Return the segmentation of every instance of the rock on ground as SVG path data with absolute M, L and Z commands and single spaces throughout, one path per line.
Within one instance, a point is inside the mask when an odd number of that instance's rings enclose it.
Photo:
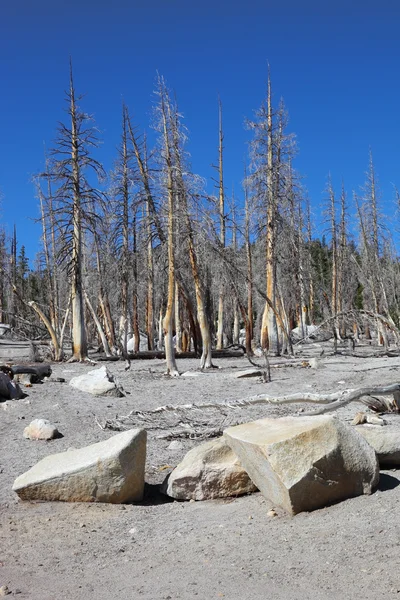
M 256 491 L 257 489 L 240 463 L 237 457 L 232 451 L 223 438 L 219 438 L 199 445 L 188 452 L 182 461 L 166 479 L 162 486 L 162 491 L 169 496 L 179 500 L 203 500 L 224 497 L 236 496 Z
M 23 397 L 23 393 L 19 386 L 15 381 L 11 380 L 7 374 L 0 371 L 0 400 L 6 399 L 19 399 Z
M 50 440 L 61 436 L 56 426 L 51 424 L 49 420 L 43 419 L 34 419 L 24 430 L 23 434 L 24 438 L 35 440 Z
M 252 369 L 247 369 L 243 371 L 239 371 L 233 374 L 233 377 L 240 379 L 242 378 L 246 378 L 257 377 L 262 376 L 264 372 L 262 369 L 258 368 L 250 368 Z
M 92 394 L 96 396 L 112 396 L 121 397 L 122 395 L 116 384 L 112 375 L 108 371 L 104 365 L 103 367 L 87 372 L 89 373 L 72 378 L 69 383 L 72 387 Z
M 383 427 L 379 425 L 371 425 L 369 424 L 356 426 L 355 430 L 363 436 L 366 440 L 375 450 L 380 465 L 385 465 L 400 466 L 400 424 L 397 415 L 392 418 L 388 415 L 385 415 L 385 420 L 388 424 Z
M 53 501 L 125 503 L 141 500 L 143 496 L 147 433 L 143 430 L 134 429 L 116 435 L 107 440 L 79 449 L 47 456 L 28 471 L 17 478 L 12 488 L 22 500 L 42 500 Z
M 379 468 L 374 450 L 353 428 L 333 416 L 315 416 L 313 417 L 286 417 L 275 419 L 268 418 L 229 428 L 223 433 L 227 442 L 238 457 L 251 478 L 263 494 L 277 506 L 281 507 L 291 514 L 313 510 L 350 497 L 370 493 L 379 482 Z

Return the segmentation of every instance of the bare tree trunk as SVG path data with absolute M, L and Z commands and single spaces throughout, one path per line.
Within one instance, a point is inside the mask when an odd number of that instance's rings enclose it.
M 72 316 L 72 338 L 73 360 L 83 361 L 87 359 L 87 342 L 85 324 L 83 291 L 82 280 L 82 225 L 81 202 L 80 175 L 79 146 L 79 141 L 77 133 L 77 123 L 75 97 L 75 93 L 72 76 L 72 68 L 71 66 L 70 79 L 70 98 L 71 136 L 72 172 L 73 182 L 73 205 L 72 220 L 73 224 L 72 253 L 71 294 Z
M 58 361 L 62 360 L 62 353 L 58 339 L 55 331 L 54 330 L 52 325 L 46 316 L 39 307 L 35 301 L 31 301 L 27 303 L 38 315 L 43 322 L 47 329 L 50 335 L 54 348 L 54 360 Z
M 13 231 L 13 236 L 11 242 L 11 253 L 10 258 L 11 266 L 10 264 L 11 276 L 11 280 L 12 288 L 16 290 L 17 280 L 16 264 L 17 254 L 17 243 L 16 228 L 14 224 Z M 9 305 L 10 318 L 10 322 L 11 328 L 15 329 L 16 323 L 16 297 L 11 291 Z
M 163 307 L 161 302 L 158 323 L 158 350 L 163 350 L 163 322 Z
M 200 328 L 198 320 L 195 314 L 193 304 L 189 295 L 181 279 L 178 282 L 180 291 L 186 308 L 189 320 L 192 340 L 193 340 L 194 351 L 196 355 L 200 355 L 199 349 L 201 336 Z
M 174 154 L 178 181 L 178 186 L 180 202 L 180 206 L 186 226 L 186 234 L 188 245 L 190 263 L 195 287 L 197 310 L 197 318 L 201 334 L 202 344 L 202 354 L 200 364 L 201 369 L 212 368 L 212 346 L 209 323 L 207 316 L 204 290 L 200 272 L 195 244 L 192 222 L 190 217 L 186 190 L 182 175 L 182 169 L 181 158 L 179 148 L 179 135 L 177 117 L 176 112 L 171 120 L 173 127 Z
M 219 99 L 219 164 L 218 168 L 219 176 L 219 209 L 220 231 L 220 241 L 222 252 L 225 247 L 226 243 L 225 209 L 225 199 L 223 173 L 223 139 L 222 116 L 222 105 Z M 223 283 L 220 287 L 218 307 L 218 317 L 217 340 L 216 349 L 223 349 L 224 308 L 224 298 L 225 292 Z
M 100 244 L 98 232 L 94 232 L 94 245 L 96 256 L 96 265 L 98 284 L 98 301 L 102 317 L 104 330 L 106 335 L 109 347 L 113 349 L 116 348 L 116 343 L 114 325 L 111 314 L 111 310 L 107 292 L 105 291 L 104 282 L 104 277 L 100 251 Z
M 49 298 L 49 305 L 50 321 L 55 332 L 58 336 L 58 315 L 55 306 L 55 302 L 56 298 L 54 293 L 54 287 L 53 283 L 56 278 L 53 272 L 53 266 L 50 255 L 47 231 L 47 223 L 44 205 L 44 197 L 40 185 L 37 181 L 37 188 L 40 204 L 42 227 L 43 250 L 44 250 L 46 269 L 46 276 Z M 50 197 L 49 200 L 51 202 Z
M 91 314 L 95 324 L 103 346 L 104 351 L 107 357 L 113 356 L 112 354 L 105 334 L 101 324 L 87 294 L 84 289 L 84 295 L 87 306 Z
M 268 76 L 267 117 L 267 132 L 268 138 L 267 161 L 267 220 L 266 243 L 266 295 L 274 306 L 276 306 L 276 265 L 275 242 L 276 208 L 276 201 L 274 195 L 274 190 L 273 171 L 274 167 L 273 160 L 273 135 L 271 82 L 269 74 Z M 262 319 L 261 334 L 261 344 L 262 348 L 275 353 L 279 353 L 277 323 L 275 313 L 271 309 L 270 305 L 266 303 Z
M 341 198 L 340 203 L 341 209 L 339 241 L 340 239 L 340 248 L 338 254 L 338 285 L 337 308 L 338 313 L 342 312 L 344 308 L 343 303 L 343 293 L 344 273 L 346 265 L 347 255 L 346 215 L 346 196 L 344 187 L 342 184 Z M 342 338 L 346 338 L 346 325 L 343 319 L 339 324 L 339 330 Z
M 331 301 L 331 311 L 334 318 L 338 312 L 338 260 L 337 237 L 336 210 L 336 205 L 334 192 L 330 178 L 328 183 L 329 203 L 329 211 L 331 230 L 332 260 Z M 335 339 L 340 340 L 340 335 L 338 323 L 335 319 L 334 324 L 334 333 Z
M 137 259 L 138 255 L 137 240 L 136 211 L 135 210 L 133 221 L 133 267 L 133 279 L 132 302 L 132 315 L 133 323 L 134 345 L 134 351 L 135 353 L 139 352 L 140 346 L 140 332 L 139 325 L 138 302 L 138 276 Z
M 146 308 L 146 330 L 148 341 L 148 350 L 154 350 L 154 268 L 153 255 L 152 236 L 150 216 L 150 210 L 148 202 L 146 202 L 146 211 L 147 233 L 148 240 L 147 241 L 147 285 Z
M 182 329 L 181 324 L 180 303 L 178 283 L 175 281 L 175 348 L 178 353 L 182 352 Z
M 247 320 L 245 321 L 246 335 L 246 353 L 252 355 L 252 344 L 254 326 L 253 317 L 253 277 L 252 258 L 250 238 L 250 211 L 248 193 L 246 184 L 245 189 L 245 243 L 246 249 L 247 271 Z
M 174 236 L 174 191 L 173 180 L 170 133 L 167 120 L 166 93 L 163 85 L 161 89 L 161 102 L 162 120 L 167 183 L 168 209 L 168 238 L 167 242 L 168 254 L 168 280 L 167 303 L 166 311 L 163 321 L 163 331 L 165 343 L 166 365 L 167 369 L 166 374 L 173 376 L 179 376 L 178 368 L 176 364 L 175 353 L 173 342 L 173 315 L 175 299 L 175 259 Z

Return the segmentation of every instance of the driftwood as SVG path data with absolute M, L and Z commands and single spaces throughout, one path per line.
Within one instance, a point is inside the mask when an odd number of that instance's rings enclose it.
M 317 415 L 340 408 L 351 402 L 358 401 L 362 402 L 377 395 L 384 396 L 392 395 L 395 402 L 400 401 L 400 383 L 395 383 L 382 387 L 369 387 L 345 390 L 329 394 L 301 393 L 275 397 L 263 394 L 243 399 L 226 400 L 218 403 L 210 401 L 179 405 L 165 405 L 152 410 L 144 411 L 133 410 L 126 416 L 116 415 L 115 419 L 108 419 L 102 424 L 96 419 L 96 423 L 103 429 L 110 429 L 116 431 L 120 431 L 134 427 L 143 427 L 154 430 L 161 430 L 157 437 L 164 439 L 188 438 L 200 440 L 220 436 L 227 427 L 247 422 L 248 418 L 242 411 L 239 418 L 237 410 L 263 404 L 276 404 L 305 403 L 322 404 L 323 407 L 315 411 L 298 413 L 298 417 L 313 415 Z
M 149 411 L 141 412 L 147 416 L 156 415 L 165 412 L 173 412 L 184 413 L 193 410 L 215 409 L 219 410 L 234 409 L 263 404 L 284 404 L 307 403 L 320 404 L 325 406 L 311 413 L 302 413 L 302 415 L 321 414 L 340 408 L 352 402 L 368 396 L 385 395 L 393 395 L 400 390 L 400 383 L 395 383 L 382 387 L 369 387 L 343 390 L 329 394 L 305 393 L 299 393 L 276 397 L 263 394 L 241 399 L 226 400 L 218 403 L 210 401 L 189 404 L 175 405 L 165 405 Z M 132 415 L 136 413 L 133 410 Z

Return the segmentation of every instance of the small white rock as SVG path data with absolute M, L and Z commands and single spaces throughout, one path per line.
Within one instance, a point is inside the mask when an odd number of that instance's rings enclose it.
M 183 443 L 177 440 L 173 440 L 169 445 L 167 449 L 172 450 L 181 450 L 184 448 Z
M 24 429 L 23 436 L 28 439 L 35 440 L 48 440 L 56 438 L 60 435 L 58 429 L 47 420 L 45 419 L 35 419 Z
M 191 371 L 189 371 L 182 373 L 181 377 L 197 377 L 201 375 L 203 373 Z

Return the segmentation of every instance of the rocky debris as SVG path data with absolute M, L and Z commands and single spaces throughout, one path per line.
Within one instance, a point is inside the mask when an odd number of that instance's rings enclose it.
M 88 372 L 86 374 L 74 377 L 70 380 L 69 385 L 81 391 L 87 392 L 96 396 L 112 396 L 119 397 L 123 396 L 122 392 L 105 366 Z
M 162 485 L 162 491 L 170 497 L 180 500 L 201 500 L 242 495 L 248 493 L 253 492 L 257 489 L 241 465 L 237 457 L 232 451 L 223 438 L 218 438 L 195 447 L 189 451 L 181 462 L 166 479 Z
M 387 465 L 396 466 L 400 466 L 400 424 L 395 415 L 392 419 L 389 415 L 384 415 L 388 425 L 384 427 L 380 425 L 365 424 L 357 426 L 355 430 L 362 435 L 375 451 L 380 465 L 382 466 Z
M 239 371 L 233 374 L 233 377 L 238 378 L 245 378 L 258 377 L 263 376 L 264 372 L 263 370 L 255 368 L 251 368 L 243 371 Z
M 88 502 L 123 503 L 138 501 L 143 499 L 147 433 L 143 430 L 133 429 L 113 436 L 107 440 L 79 449 L 51 455 L 38 462 L 36 465 L 16 479 L 12 488 L 22 500 L 66 501 L 73 502 Z
M 53 425 L 48 420 L 44 419 L 34 419 L 24 430 L 23 434 L 24 438 L 35 440 L 49 440 L 57 438 L 62 437 L 57 428 Z
M 265 497 L 291 514 L 313 510 L 350 497 L 371 493 L 379 480 L 379 468 L 377 459 L 372 447 L 350 426 L 331 416 L 313 416 L 309 417 L 286 417 L 274 419 L 268 418 L 230 428 L 224 431 L 224 438 L 238 457 L 249 475 Z
M 17 382 L 13 380 L 4 372 L 0 370 L 0 401 L 2 400 L 15 399 L 19 399 L 23 397 L 23 393 Z

